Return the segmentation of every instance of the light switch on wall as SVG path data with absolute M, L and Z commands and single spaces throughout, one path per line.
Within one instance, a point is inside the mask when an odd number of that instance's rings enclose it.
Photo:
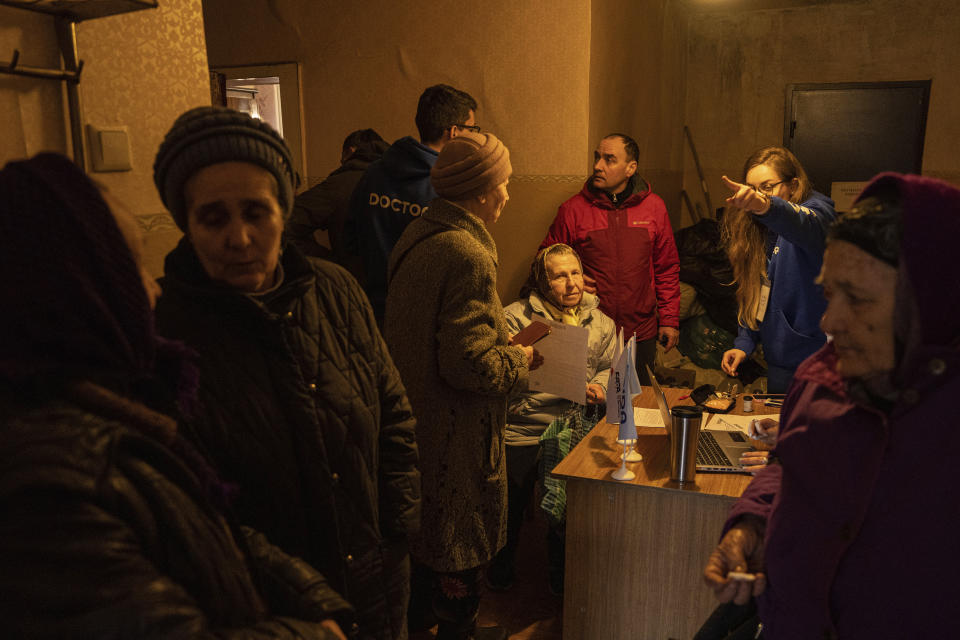
M 105 127 L 97 127 L 88 123 L 87 128 L 92 170 L 97 172 L 128 171 L 132 169 L 130 161 L 130 148 L 127 130 L 127 126 Z

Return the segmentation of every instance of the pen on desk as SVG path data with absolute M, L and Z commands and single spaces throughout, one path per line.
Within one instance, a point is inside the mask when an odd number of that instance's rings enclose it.
M 690 398 L 690 394 L 688 394 L 686 395 L 680 396 L 677 400 L 677 401 L 681 401 Z

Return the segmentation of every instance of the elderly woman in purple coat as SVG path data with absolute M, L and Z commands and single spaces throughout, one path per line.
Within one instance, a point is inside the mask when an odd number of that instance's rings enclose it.
M 955 637 L 956 576 L 960 573 L 960 556 L 954 550 L 960 518 L 960 495 L 954 466 L 940 456 L 960 448 L 960 434 L 955 417 L 960 385 L 960 267 L 953 248 L 960 233 L 960 190 L 946 183 L 916 176 L 882 174 L 872 181 L 853 208 L 830 229 L 821 277 L 828 304 L 821 323 L 829 343 L 799 366 L 783 407 L 780 435 L 769 466 L 759 473 L 731 511 L 722 539 L 705 567 L 705 579 L 722 602 L 747 603 L 754 596 L 766 639 L 839 638 L 850 639 Z

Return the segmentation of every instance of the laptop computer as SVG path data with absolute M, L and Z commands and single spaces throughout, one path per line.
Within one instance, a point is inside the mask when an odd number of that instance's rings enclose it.
M 696 465 L 697 472 L 731 473 L 744 473 L 744 468 L 738 461 L 745 452 L 754 450 L 749 438 L 741 432 L 710 429 L 701 429 L 698 441 L 698 447 Z M 668 433 L 671 437 L 672 420 L 666 396 L 653 373 L 647 365 L 646 369 L 663 421 Z

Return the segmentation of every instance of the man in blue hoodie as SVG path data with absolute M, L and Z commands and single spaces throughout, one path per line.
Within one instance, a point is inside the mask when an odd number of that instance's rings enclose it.
M 415 120 L 420 136 L 419 142 L 409 135 L 393 143 L 380 159 L 369 166 L 353 192 L 348 215 L 343 232 L 343 242 L 346 253 L 360 257 L 363 272 L 355 273 L 368 295 L 378 322 L 382 323 L 385 304 L 387 265 L 392 249 L 408 224 L 426 210 L 436 194 L 430 182 L 430 172 L 443 146 L 465 130 L 480 132 L 475 123 L 476 101 L 465 92 L 443 84 L 429 87 L 420 96 Z

